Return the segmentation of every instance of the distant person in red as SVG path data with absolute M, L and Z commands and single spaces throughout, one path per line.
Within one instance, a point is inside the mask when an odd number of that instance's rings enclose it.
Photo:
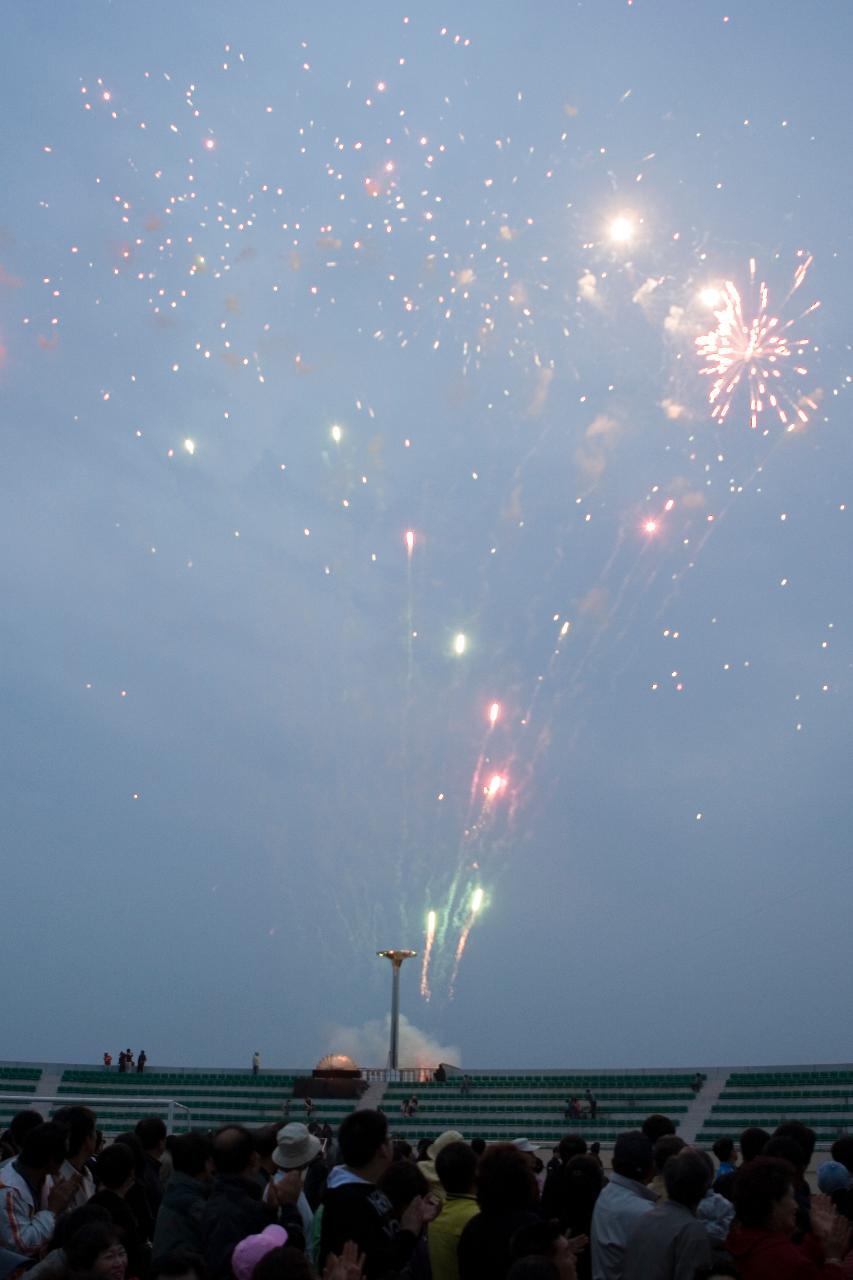
M 137 1062 L 137 1073 L 143 1073 L 144 1071 L 147 1060 L 147 1056 L 144 1049 L 140 1053 Z
M 850 1223 L 837 1214 L 827 1196 L 813 1196 L 811 1202 L 811 1231 L 800 1244 L 793 1244 L 791 1237 L 796 1225 L 798 1204 L 794 1193 L 794 1171 L 787 1161 L 770 1157 L 759 1157 L 742 1168 L 734 1184 L 736 1220 L 727 1240 L 727 1246 L 744 1280 L 815 1280 L 828 1274 L 824 1264 L 839 1264 L 848 1250 Z
M 103 1055 L 103 1064 L 105 1069 L 109 1070 L 111 1067 L 113 1059 L 111 1053 L 105 1052 Z
M 127 1056 L 126 1052 L 122 1050 L 119 1055 L 118 1064 L 118 1069 L 121 1074 L 127 1071 Z

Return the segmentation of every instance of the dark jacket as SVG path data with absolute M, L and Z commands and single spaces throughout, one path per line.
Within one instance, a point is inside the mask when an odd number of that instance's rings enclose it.
M 147 1277 L 150 1261 L 150 1251 L 147 1241 L 142 1235 L 136 1218 L 126 1199 L 111 1189 L 101 1188 L 90 1199 L 89 1204 L 99 1205 L 108 1211 L 116 1228 L 122 1233 L 128 1257 L 128 1277 Z
M 146 1153 L 145 1158 L 144 1170 L 141 1175 L 141 1179 L 152 1214 L 155 1218 L 161 1202 L 163 1190 L 160 1161 Z
M 419 1238 L 413 1233 L 399 1228 L 390 1199 L 373 1184 L 360 1180 L 345 1180 L 349 1173 L 341 1167 L 332 1171 L 324 1198 L 318 1271 L 322 1274 L 328 1252 L 340 1255 L 344 1244 L 351 1239 L 365 1255 L 365 1280 L 377 1280 L 400 1271 L 409 1261 Z
M 817 1280 L 830 1274 L 823 1266 L 823 1253 L 814 1236 L 808 1236 L 802 1244 L 795 1244 L 783 1233 L 735 1225 L 729 1235 L 727 1246 L 744 1280 Z
M 140 1238 L 149 1243 L 153 1236 L 154 1226 L 154 1216 L 143 1181 L 137 1178 L 128 1190 L 125 1196 L 126 1203 L 131 1210 L 138 1224 Z
M 189 1175 L 175 1171 L 171 1176 L 165 1188 L 156 1220 L 152 1248 L 152 1259 L 155 1265 L 168 1254 L 180 1250 L 203 1254 L 202 1218 L 211 1185 Z
M 219 1174 L 215 1179 L 211 1193 L 204 1206 L 201 1222 L 202 1245 L 210 1280 L 231 1280 L 231 1255 L 236 1244 L 247 1236 L 260 1233 L 269 1225 L 280 1221 L 288 1233 L 288 1243 L 304 1249 L 304 1237 L 300 1214 L 294 1205 L 280 1214 L 262 1202 L 263 1189 L 259 1181 L 249 1177 Z
M 540 1221 L 540 1216 L 536 1212 L 522 1210 L 507 1214 L 488 1214 L 481 1212 L 471 1219 L 462 1232 L 459 1243 L 458 1258 L 460 1280 L 502 1280 L 510 1266 L 510 1240 L 519 1228 Z

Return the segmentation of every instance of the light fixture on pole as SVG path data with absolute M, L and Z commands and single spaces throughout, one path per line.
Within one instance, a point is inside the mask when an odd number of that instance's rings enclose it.
M 412 950 L 388 949 L 377 952 L 377 956 L 389 959 L 392 966 L 392 989 L 389 1064 L 390 1070 L 397 1070 L 399 1066 L 398 1059 L 399 1033 L 399 993 L 400 971 L 404 961 L 415 956 L 416 952 Z

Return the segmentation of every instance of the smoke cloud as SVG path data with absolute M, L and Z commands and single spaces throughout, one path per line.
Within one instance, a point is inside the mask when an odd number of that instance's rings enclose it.
M 328 1051 L 342 1053 L 354 1059 L 360 1067 L 383 1067 L 387 1064 L 390 1033 L 390 1014 L 383 1019 L 373 1020 L 358 1028 L 332 1024 L 327 1027 Z M 399 1023 L 399 1062 L 401 1068 L 427 1067 L 434 1068 L 441 1062 L 460 1066 L 460 1050 L 455 1046 L 442 1044 L 426 1032 L 418 1028 L 401 1013 Z

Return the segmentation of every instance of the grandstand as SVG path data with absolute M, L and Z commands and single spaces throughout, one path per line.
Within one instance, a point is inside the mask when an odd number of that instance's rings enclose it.
M 491 1141 L 525 1137 L 549 1147 L 572 1130 L 608 1148 L 619 1131 L 638 1126 L 649 1112 L 659 1111 L 671 1116 L 682 1136 L 707 1148 L 718 1136 L 736 1136 L 749 1124 L 773 1130 L 784 1119 L 799 1118 L 817 1130 L 819 1150 L 826 1150 L 836 1138 L 853 1131 L 853 1066 L 817 1066 L 809 1067 L 714 1068 L 701 1072 L 704 1086 L 696 1097 L 691 1088 L 694 1070 L 574 1071 L 468 1071 L 468 1092 L 463 1092 L 461 1074 L 436 1083 L 428 1072 L 371 1070 L 363 1073 L 370 1086 L 362 1100 L 316 1096 L 311 1119 L 335 1127 L 355 1105 L 382 1106 L 394 1135 L 415 1141 L 451 1128 Z M 302 1097 L 312 1077 L 309 1070 L 263 1071 L 256 1076 L 248 1070 L 153 1069 L 141 1074 L 76 1065 L 8 1063 L 0 1064 L 0 1127 L 21 1107 L 34 1106 L 48 1116 L 67 1101 L 85 1101 L 94 1107 L 106 1137 L 132 1127 L 143 1114 L 160 1114 L 173 1129 L 214 1128 L 230 1121 L 255 1126 L 307 1118 Z M 597 1117 L 566 1118 L 567 1100 L 574 1095 L 582 1102 L 586 1088 L 595 1092 Z M 415 1115 L 402 1115 L 401 1103 L 415 1093 L 420 1103 Z
M 470 1092 L 463 1096 L 459 1078 L 415 1086 L 389 1082 L 382 1101 L 394 1133 L 411 1141 L 451 1128 L 492 1141 L 528 1137 L 544 1144 L 555 1144 L 566 1132 L 582 1132 L 585 1138 L 611 1144 L 619 1131 L 638 1127 L 650 1112 L 659 1111 L 670 1115 L 677 1124 L 684 1117 L 694 1099 L 691 1084 L 693 1073 L 670 1072 L 634 1073 L 531 1073 L 489 1074 L 469 1072 Z M 568 1099 L 573 1096 L 580 1098 L 589 1087 L 598 1099 L 597 1117 L 566 1118 Z M 415 1093 L 420 1101 L 416 1114 L 408 1118 L 400 1113 L 401 1102 Z
M 709 1145 L 719 1136 L 737 1136 L 747 1125 L 755 1125 L 772 1131 L 777 1125 L 792 1119 L 801 1120 L 817 1132 L 819 1148 L 828 1148 L 836 1138 L 846 1135 L 853 1127 L 853 1067 L 834 1066 L 819 1069 L 775 1068 L 757 1071 L 731 1071 L 717 1101 L 713 1103 L 698 1136 L 701 1145 Z

